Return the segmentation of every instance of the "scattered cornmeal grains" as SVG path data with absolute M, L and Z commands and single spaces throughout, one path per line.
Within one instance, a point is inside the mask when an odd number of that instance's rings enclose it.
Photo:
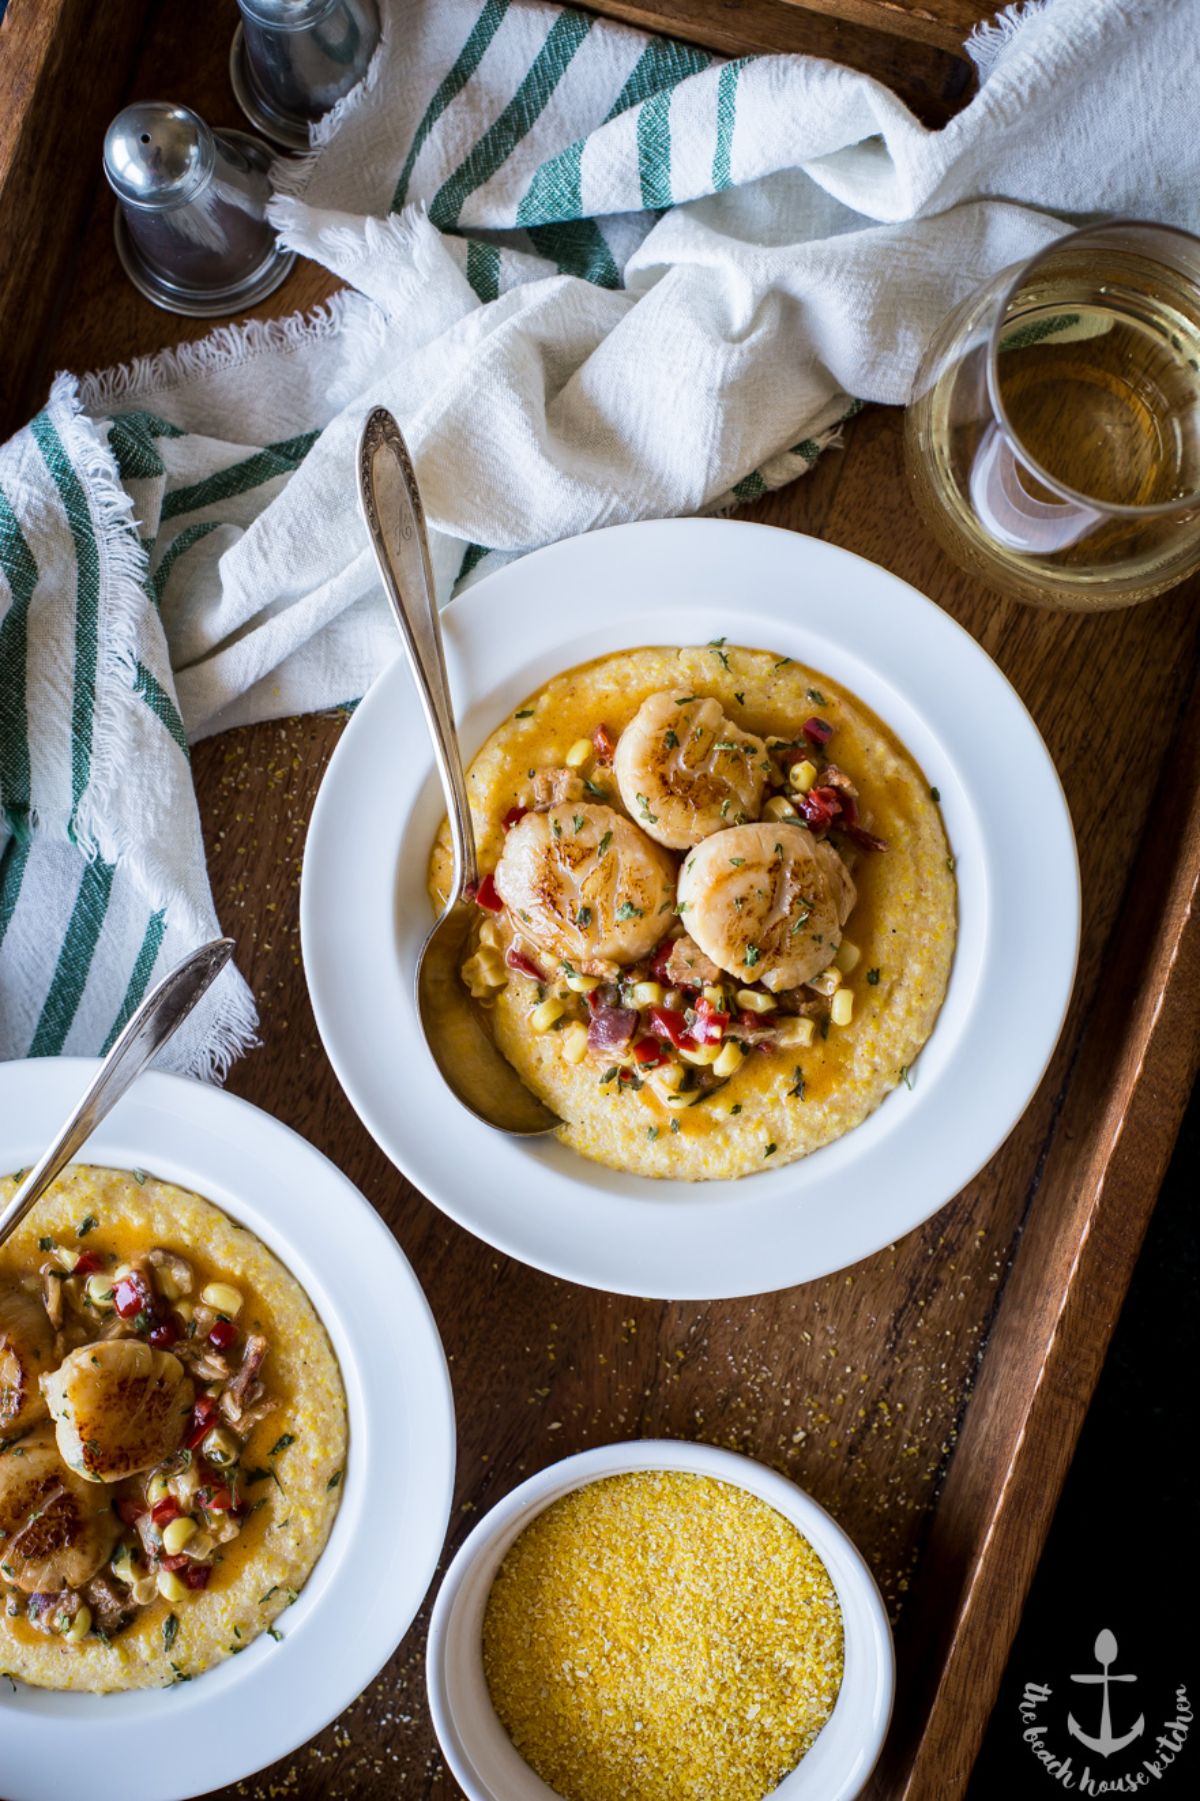
M 566 1801 L 761 1801 L 806 1754 L 834 1708 L 844 1667 L 842 1623 L 834 1585 L 815 1551 L 788 1520 L 756 1496 L 708 1477 L 676 1472 L 645 1472 L 613 1477 L 573 1491 L 538 1515 L 509 1549 L 492 1587 L 483 1624 L 484 1667 L 493 1704 L 515 1746 L 534 1771 Z

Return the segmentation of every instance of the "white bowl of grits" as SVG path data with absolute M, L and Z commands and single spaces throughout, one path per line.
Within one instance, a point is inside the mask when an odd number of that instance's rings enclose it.
M 454 1413 L 441 1342 L 417 1281 L 384 1225 L 360 1194 L 307 1142 L 247 1103 L 201 1085 L 154 1073 L 142 1077 L 0 1251 L 0 1669 L 0 1767 L 7 1801 L 59 1801 L 66 1773 L 86 1770 L 89 1795 L 166 1801 L 239 1780 L 318 1731 L 371 1681 L 410 1625 L 441 1551 L 453 1477 Z M 48 1141 L 96 1067 L 78 1059 L 49 1059 L 0 1065 L 0 1199 Z
M 865 1785 L 886 1737 L 894 1694 L 894 1652 L 884 1605 L 867 1566 L 838 1523 L 788 1479 L 751 1459 L 707 1445 L 667 1440 L 610 1445 L 569 1457 L 520 1484 L 477 1525 L 451 1564 L 433 1607 L 427 1661 L 430 1702 L 440 1745 L 469 1801 L 610 1801 L 632 1792 L 654 1801 L 851 1801 Z
M 1079 921 L 1078 871 L 1070 820 L 1054 769 L 1029 715 L 987 654 L 939 608 L 879 568 L 814 539 L 735 522 L 691 519 L 614 528 L 538 551 L 467 591 L 443 615 L 447 656 L 487 883 L 478 944 L 463 968 L 503 1051 L 565 1121 L 554 1137 L 514 1142 L 465 1114 L 444 1085 L 421 1038 L 413 976 L 445 871 L 435 844 L 445 809 L 403 660 L 383 674 L 344 732 L 313 811 L 302 883 L 305 969 L 323 1041 L 348 1096 L 379 1143 L 433 1201 L 492 1244 L 552 1273 L 608 1290 L 687 1299 L 754 1293 L 814 1278 L 872 1253 L 927 1219 L 985 1164 L 1032 1097 L 1055 1044 L 1073 984 Z M 712 792 L 690 794 L 680 816 L 673 779 L 697 730 Z M 670 961 L 671 946 L 697 961 L 694 973 Z M 608 1056 L 593 1024 L 620 1037 Z

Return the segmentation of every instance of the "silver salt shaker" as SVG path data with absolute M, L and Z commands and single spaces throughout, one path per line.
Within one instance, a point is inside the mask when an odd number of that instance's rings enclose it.
M 376 0 L 237 0 L 242 17 L 231 45 L 230 75 L 238 105 L 260 132 L 287 149 L 308 149 L 310 125 L 325 114 L 363 78 L 380 37 L 380 18 Z
M 124 109 L 109 126 L 104 143 L 104 170 L 118 201 L 114 225 L 118 255 L 133 284 L 156 305 L 186 316 L 217 317 L 244 310 L 275 290 L 291 270 L 296 253 L 282 250 L 264 213 L 271 192 L 267 175 L 274 155 L 259 139 L 238 130 L 213 131 L 189 108 L 162 102 L 140 102 Z

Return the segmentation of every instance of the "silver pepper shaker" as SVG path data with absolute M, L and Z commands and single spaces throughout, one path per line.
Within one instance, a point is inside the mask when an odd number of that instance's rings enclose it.
M 381 36 L 380 18 L 376 0 L 237 0 L 242 15 L 231 46 L 230 75 L 238 105 L 260 132 L 287 149 L 308 149 L 310 124 L 324 115 L 362 79 Z
M 191 109 L 163 102 L 140 102 L 119 113 L 104 137 L 104 170 L 118 201 L 114 225 L 118 255 L 133 284 L 156 305 L 186 316 L 218 317 L 244 310 L 276 289 L 295 263 L 295 253 L 281 250 L 264 212 L 271 192 L 267 175 L 274 153 L 258 139 L 238 130 L 212 131 Z

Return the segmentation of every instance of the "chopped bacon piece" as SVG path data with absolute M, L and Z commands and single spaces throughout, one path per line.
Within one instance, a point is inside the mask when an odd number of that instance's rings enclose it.
M 660 973 L 657 956 L 655 960 L 655 975 L 670 987 L 699 988 L 719 982 L 724 972 L 686 935 L 670 942 Z
M 611 764 L 615 753 L 616 743 L 604 722 L 600 723 L 593 732 L 592 739 L 593 746 L 597 760 L 603 764 Z
M 834 729 L 828 722 L 818 717 L 814 716 L 806 720 L 801 728 L 804 736 L 815 746 L 822 748 L 829 742 L 833 735 Z
M 93 1252 L 85 1252 L 76 1261 L 72 1273 L 78 1276 L 84 1276 L 99 1272 L 103 1267 L 103 1259 L 97 1254 Z
M 793 796 L 794 802 L 813 831 L 825 830 L 843 811 L 841 799 L 834 788 L 814 786 L 807 794 Z
M 886 851 L 888 847 L 886 841 L 870 833 L 857 824 L 847 824 L 843 828 L 850 839 L 861 849 L 873 852 L 879 852 Z
M 523 805 L 515 805 L 503 815 L 502 822 L 503 829 L 507 831 L 517 824 L 531 810 Z
M 181 1572 L 183 1580 L 188 1588 L 192 1590 L 202 1590 L 206 1588 L 212 1573 L 212 1565 L 184 1558 L 184 1567 Z
M 588 1028 L 588 1049 L 610 1052 L 622 1051 L 630 1045 L 638 1026 L 638 1014 L 636 1010 L 618 1007 L 601 1007 L 592 1013 Z

